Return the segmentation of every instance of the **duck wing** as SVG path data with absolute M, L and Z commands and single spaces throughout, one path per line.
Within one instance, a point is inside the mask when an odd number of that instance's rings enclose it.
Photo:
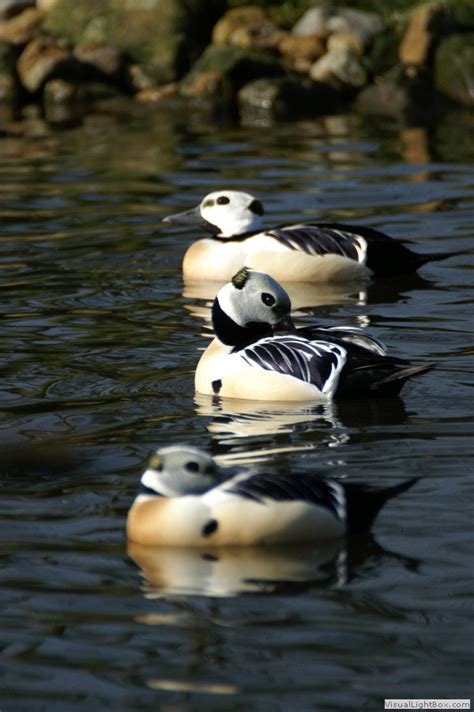
M 223 491 L 234 494 L 264 504 L 270 500 L 281 502 L 288 501 L 300 501 L 319 506 L 328 510 L 339 520 L 344 520 L 346 513 L 345 495 L 343 486 L 334 481 L 303 473 L 297 475 L 257 473 L 243 479 L 238 478 L 228 486 L 222 487 Z
M 358 327 L 340 326 L 332 326 L 328 327 L 320 326 L 309 326 L 296 329 L 296 333 L 310 340 L 326 340 L 332 343 L 339 344 L 347 348 L 352 346 L 359 348 L 378 354 L 382 356 L 386 355 L 386 349 L 384 345 L 374 337 L 368 334 Z
M 265 338 L 243 349 L 239 353 L 243 360 L 250 365 L 288 375 L 315 386 L 324 394 L 334 394 L 338 383 L 339 377 L 347 359 L 347 351 L 342 345 L 319 340 L 310 341 L 298 335 L 284 335 Z
M 264 233 L 272 237 L 290 249 L 301 251 L 313 256 L 317 255 L 322 256 L 329 254 L 335 254 L 365 264 L 367 243 L 357 231 L 358 230 L 341 226 L 336 226 L 312 223 L 278 227 Z

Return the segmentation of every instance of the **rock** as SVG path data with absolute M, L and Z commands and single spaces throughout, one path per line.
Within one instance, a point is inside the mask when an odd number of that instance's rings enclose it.
M 357 35 L 365 45 L 369 43 L 372 38 L 384 29 L 384 24 L 380 15 L 351 8 L 324 5 L 319 7 L 310 8 L 300 19 L 292 29 L 292 34 L 297 35 L 319 34 L 327 36 L 335 32 L 339 32 Z
M 359 56 L 363 56 L 365 48 L 360 36 L 343 32 L 337 32 L 330 35 L 327 41 L 327 52 L 342 50 L 347 49 Z
M 35 4 L 35 0 L 0 0 L 0 20 L 9 19 L 22 12 L 27 8 L 34 7 L 36 3 Z
M 81 65 L 81 75 L 85 78 L 91 80 L 105 80 L 117 84 L 126 85 L 128 77 L 125 73 L 125 62 L 121 52 L 114 48 L 106 45 L 94 44 L 81 45 L 74 48 L 73 55 Z
M 37 38 L 28 44 L 20 56 L 17 63 L 17 72 L 22 85 L 31 93 L 37 92 L 44 84 L 48 79 L 62 75 L 65 69 L 70 62 L 72 56 L 70 52 L 64 48 L 60 47 L 51 40 L 47 38 Z
M 335 89 L 346 89 L 344 88 L 358 89 L 367 83 L 367 75 L 366 71 L 362 65 L 359 57 L 350 49 L 343 47 L 342 48 L 333 50 L 327 53 L 320 59 L 312 65 L 309 75 L 313 80 L 325 83 L 331 86 Z
M 213 25 L 226 7 L 226 0 L 185 0 L 134 0 L 103 0 L 99 3 L 95 0 L 59 0 L 45 16 L 44 28 L 57 38 L 63 38 L 74 45 L 93 42 L 107 45 L 129 54 L 132 62 L 141 64 L 154 83 L 168 83 L 185 74 L 209 41 Z
M 444 6 L 439 2 L 434 2 L 421 5 L 413 9 L 410 15 L 407 28 L 401 42 L 399 50 L 399 59 L 407 66 L 411 66 L 419 68 L 426 66 L 428 62 L 432 45 L 437 38 L 434 29 L 435 25 L 439 23 L 444 13 Z
M 266 76 L 273 76 L 282 74 L 283 70 L 277 58 L 266 52 L 254 50 L 247 50 L 227 45 L 209 45 L 192 70 L 183 81 L 184 91 L 187 84 L 193 81 L 195 76 L 203 73 L 214 72 L 218 73 L 228 82 L 235 92 L 251 80 Z
M 269 118 L 285 119 L 329 113 L 335 110 L 340 100 L 338 95 L 327 86 L 317 84 L 306 79 L 288 76 L 286 77 L 268 78 L 258 79 L 247 84 L 238 92 L 238 103 L 243 124 L 251 124 L 261 121 L 268 123 Z
M 413 123 L 426 121 L 433 111 L 434 94 L 429 82 L 420 77 L 413 79 L 407 76 L 401 67 L 396 67 L 384 75 L 377 83 L 365 87 L 358 95 L 356 101 L 356 107 L 362 114 L 394 118 L 399 121 Z
M 58 0 L 36 0 L 36 6 L 43 12 L 49 12 L 58 2 Z
M 4 102 L 13 100 L 16 96 L 16 87 L 15 82 L 13 78 L 10 74 L 0 71 L 0 102 Z
M 45 118 L 48 123 L 59 125 L 71 125 L 76 122 L 77 124 L 78 114 L 77 107 L 78 91 L 76 85 L 61 79 L 53 79 L 45 83 L 43 93 L 43 103 Z
M 13 45 L 22 45 L 26 44 L 39 34 L 43 16 L 42 12 L 35 8 L 28 8 L 11 19 L 0 21 L 0 41 L 6 42 Z
M 135 96 L 136 100 L 143 103 L 157 103 L 169 98 L 179 96 L 178 86 L 175 82 L 159 87 L 149 87 L 138 92 Z
M 138 64 L 132 64 L 127 66 L 126 70 L 127 76 L 127 82 L 133 92 L 138 92 L 150 89 L 156 89 L 156 87 L 151 79 L 144 70 L 142 66 Z
M 326 44 L 324 39 L 319 35 L 314 34 L 302 36 L 288 35 L 281 39 L 278 45 L 279 52 L 288 60 L 294 64 L 304 62 L 308 64 L 308 69 L 318 59 L 323 56 L 326 51 Z
M 446 96 L 453 100 L 469 106 L 474 106 L 474 33 L 452 34 L 440 44 L 435 54 L 434 78 L 436 89 Z
M 231 35 L 228 44 L 238 47 L 272 51 L 276 49 L 284 34 L 276 25 L 269 20 L 266 20 L 262 22 L 250 24 L 244 27 L 237 28 Z
M 181 92 L 184 96 L 206 98 L 213 98 L 226 93 L 226 84 L 224 76 L 219 72 L 215 70 L 211 70 L 193 75 L 191 80 L 183 85 Z
M 260 7 L 254 6 L 244 6 L 229 10 L 218 21 L 215 25 L 212 32 L 212 42 L 215 44 L 230 44 L 233 33 L 238 29 L 265 22 L 266 16 L 264 12 Z

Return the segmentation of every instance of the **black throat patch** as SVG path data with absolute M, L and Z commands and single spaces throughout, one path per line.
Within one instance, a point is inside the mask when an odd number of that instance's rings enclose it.
M 148 487 L 142 483 L 140 483 L 138 491 L 138 495 L 157 496 L 161 497 L 165 496 L 160 493 Z
M 212 321 L 215 333 L 219 340 L 225 344 L 234 347 L 233 351 L 237 351 L 267 336 L 271 336 L 273 334 L 271 325 L 261 322 L 252 322 L 244 327 L 238 325 L 224 312 L 220 306 L 217 297 L 214 301 L 212 309 Z

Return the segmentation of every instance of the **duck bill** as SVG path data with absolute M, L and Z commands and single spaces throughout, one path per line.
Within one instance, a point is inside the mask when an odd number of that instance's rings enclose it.
M 167 216 L 162 219 L 164 223 L 180 225 L 194 225 L 215 233 L 218 229 L 202 217 L 200 210 L 200 206 L 199 205 L 192 209 L 178 214 L 176 214 Z

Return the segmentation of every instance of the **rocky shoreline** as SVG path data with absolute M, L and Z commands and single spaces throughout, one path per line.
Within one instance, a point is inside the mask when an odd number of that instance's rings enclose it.
M 403 0 L 384 3 L 384 15 L 372 10 L 381 3 L 355 0 L 346 5 L 297 0 L 274 4 L 263 1 L 249 5 L 229 0 L 149 0 L 145 1 L 115 0 L 0 0 L 0 106 L 12 107 L 19 116 L 24 108 L 35 104 L 46 120 L 53 124 L 68 124 L 85 115 L 99 98 L 125 95 L 138 102 L 169 105 L 177 111 L 189 111 L 196 107 L 237 116 L 243 123 L 317 116 L 353 106 L 363 114 L 390 117 L 409 123 L 429 117 L 436 103 L 447 101 L 468 107 L 474 106 L 474 4 L 469 0 L 433 0 L 419 4 Z

